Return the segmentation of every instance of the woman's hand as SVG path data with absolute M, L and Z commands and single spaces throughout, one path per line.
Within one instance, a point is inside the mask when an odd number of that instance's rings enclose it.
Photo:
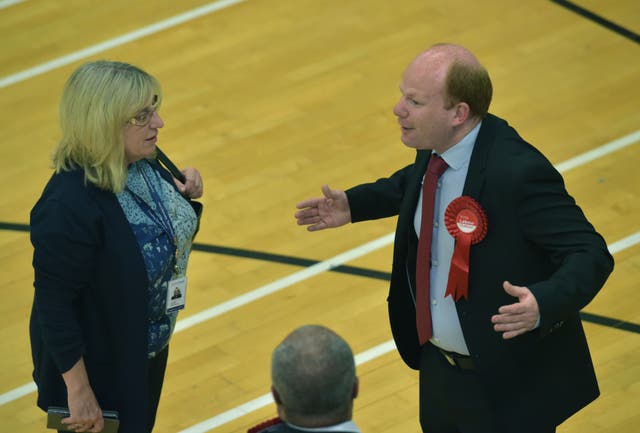
M 192 167 L 188 167 L 180 171 L 185 177 L 185 182 L 183 183 L 178 180 L 174 178 L 174 182 L 183 196 L 190 199 L 195 199 L 200 198 L 203 194 L 203 185 L 202 178 L 198 170 Z
M 104 421 L 101 409 L 90 385 L 83 359 L 81 358 L 73 367 L 62 375 L 67 388 L 69 412 L 70 410 L 70 416 L 61 420 L 62 423 L 68 425 L 70 430 L 78 432 L 101 432 L 104 427 Z

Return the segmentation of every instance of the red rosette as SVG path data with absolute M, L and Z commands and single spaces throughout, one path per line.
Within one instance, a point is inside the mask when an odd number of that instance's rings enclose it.
M 445 296 L 451 295 L 455 302 L 462 297 L 468 300 L 468 281 L 470 246 L 483 240 L 487 233 L 488 227 L 488 221 L 485 213 L 479 203 L 469 196 L 461 196 L 452 201 L 446 209 L 444 219 L 448 232 L 455 238 L 455 244 Z

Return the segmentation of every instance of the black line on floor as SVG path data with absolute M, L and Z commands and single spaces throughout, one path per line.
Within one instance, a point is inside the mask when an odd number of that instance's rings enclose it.
M 640 325 L 630 322 L 622 321 L 618 319 L 602 316 L 591 313 L 581 312 L 580 315 L 582 320 L 588 322 L 592 323 L 606 326 L 630 332 L 636 333 L 640 333 Z
M 569 10 L 602 26 L 636 43 L 640 43 L 640 35 L 632 31 L 600 16 L 572 2 L 565 0 L 551 0 L 552 2 L 564 7 Z
M 25 224 L 9 223 L 4 222 L 0 222 L 0 230 L 14 231 L 18 231 L 29 232 L 30 228 L 29 225 Z
M 320 263 L 320 261 L 259 251 L 235 248 L 206 244 L 194 243 L 192 247 L 192 251 L 196 251 L 252 259 L 302 267 L 308 267 Z M 590 313 L 580 312 L 581 317 L 584 321 L 640 334 L 640 325 L 633 323 Z M 391 277 L 390 273 L 371 269 L 345 265 L 340 265 L 328 271 L 382 280 L 385 281 L 390 281 Z M 23 224 L 0 222 L 0 230 L 29 232 L 29 225 Z

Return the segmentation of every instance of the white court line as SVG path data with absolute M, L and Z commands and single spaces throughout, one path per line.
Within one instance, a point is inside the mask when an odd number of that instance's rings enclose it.
M 247 0 L 220 0 L 178 15 L 121 36 L 81 50 L 0 79 L 0 88 L 6 87 L 118 46 L 164 30 Z M 175 333 L 227 312 L 293 284 L 330 269 L 340 263 L 330 261 L 318 264 L 219 305 L 178 321 Z M 557 165 L 556 168 L 561 172 L 569 170 L 634 143 L 640 139 L 640 130 L 591 151 Z M 36 391 L 36 385 L 31 382 L 0 395 L 0 406 Z M 632 246 L 640 241 L 640 232 L 612 244 L 609 248 L 612 254 Z M 250 412 L 272 402 L 268 394 L 268 401 L 264 403 L 265 395 L 239 407 Z M 0 4 L 1 9 L 25 0 L 2 0 Z M 393 232 L 377 241 L 391 237 L 390 244 L 393 240 Z M 371 252 L 388 244 L 384 243 L 365 253 Z M 199 424 L 183 432 L 192 432 Z M 391 340 L 377 347 L 393 344 Z M 360 355 L 366 355 L 369 351 Z M 224 413 L 232 413 L 233 410 Z
M 394 232 L 362 245 L 325 261 L 316 264 L 276 281 L 222 303 L 181 320 L 177 322 L 174 332 L 177 333 L 232 310 L 240 307 L 263 297 L 338 266 L 374 251 L 392 243 L 394 238 Z M 0 406 L 10 402 L 37 390 L 35 383 L 31 382 L 0 395 Z
M 271 394 L 265 394 L 260 397 L 238 406 L 220 414 L 192 426 L 178 433 L 204 433 L 216 428 L 259 409 L 272 403 L 273 401 Z M 357 366 L 379 357 L 394 349 L 395 345 L 393 340 L 390 340 L 355 356 Z M 640 231 L 608 246 L 611 253 L 615 252 L 619 252 L 640 242 Z
M 298 282 L 341 264 L 339 260 L 351 260 L 393 242 L 393 232 L 383 237 L 363 245 L 326 261 L 317 264 L 267 285 L 218 305 L 202 311 L 177 322 L 175 332 L 183 330 L 248 303 L 286 287 L 285 281 L 291 284 Z M 558 164 L 557 167 L 563 167 L 564 172 L 592 160 L 582 157 L 600 149 L 607 149 L 599 157 L 623 148 L 619 145 L 613 146 L 611 145 L 639 133 L 639 131 L 602 146 L 563 163 Z M 22 397 L 36 390 L 35 384 L 31 382 L 0 395 L 0 406 Z M 609 248 L 612 254 L 633 246 L 640 241 L 640 232 L 613 243 Z M 566 164 L 570 161 L 581 161 L 577 163 Z M 362 250 L 367 245 L 370 251 Z
M 274 401 L 270 392 L 255 399 L 231 409 L 218 415 L 199 423 L 179 432 L 180 433 L 203 433 L 209 431 L 275 402 Z M 393 339 L 358 354 L 354 357 L 356 365 L 360 365 L 388 353 L 396 348 Z
M 268 405 L 273 403 L 272 395 L 268 393 L 257 398 L 199 423 L 179 432 L 180 433 L 205 433 Z M 609 153 L 619 150 L 640 140 L 640 130 L 633 133 L 559 164 L 556 167 L 561 173 L 580 166 Z M 357 366 L 374 359 L 387 353 L 395 348 L 393 339 L 355 356 Z M 608 247 L 611 254 L 624 250 L 640 242 L 640 231 L 612 244 Z M 176 332 L 178 329 L 179 322 L 176 326 Z M 214 306 L 211 310 L 219 308 Z M 387 236 L 393 236 L 393 232 Z
M 614 152 L 630 145 L 640 140 L 640 130 L 639 130 L 611 142 L 556 165 L 556 169 L 560 172 L 564 172 L 589 162 L 610 153 Z
M 177 322 L 175 332 L 183 330 L 220 315 L 308 278 L 383 247 L 393 242 L 394 232 L 368 243 L 328 260 L 311 266 L 282 279 L 215 306 Z M 559 164 L 555 167 L 561 172 L 567 171 L 610 153 L 617 151 L 640 140 L 640 130 L 618 139 Z M 633 236 L 626 238 L 612 245 L 616 247 L 621 242 L 627 242 L 625 249 L 638 242 Z
M 608 246 L 609 252 L 613 255 L 630 247 L 640 242 L 640 232 L 636 232 L 636 233 L 620 240 Z
M 0 2 L 0 9 L 6 8 L 12 5 L 23 2 L 25 0 L 3 0 L 1 1 Z
M 20 398 L 33 392 L 37 392 L 37 386 L 33 381 L 24 385 L 18 387 L 12 390 L 0 395 L 0 406 L 1 406 L 12 401 Z
M 52 70 L 116 47 L 159 32 L 233 5 L 247 0 L 219 0 L 144 27 L 134 31 L 86 48 L 69 54 L 20 72 L 4 77 L 0 79 L 0 88 L 4 88 L 16 83 L 23 81 Z
M 254 301 L 275 292 L 304 280 L 353 260 L 392 243 L 394 239 L 394 232 L 362 245 L 325 261 L 318 263 L 281 279 L 239 296 L 223 303 L 202 311 L 177 322 L 174 332 L 178 332 L 196 325 L 217 316 Z

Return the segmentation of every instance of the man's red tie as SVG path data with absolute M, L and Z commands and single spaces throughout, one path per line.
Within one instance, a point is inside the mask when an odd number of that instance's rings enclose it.
M 422 214 L 417 254 L 416 273 L 416 321 L 419 341 L 422 346 L 432 337 L 432 326 L 430 308 L 430 280 L 431 246 L 434 217 L 434 208 L 435 194 L 438 178 L 448 168 L 448 164 L 438 155 L 432 154 L 428 164 L 423 184 L 422 197 Z

